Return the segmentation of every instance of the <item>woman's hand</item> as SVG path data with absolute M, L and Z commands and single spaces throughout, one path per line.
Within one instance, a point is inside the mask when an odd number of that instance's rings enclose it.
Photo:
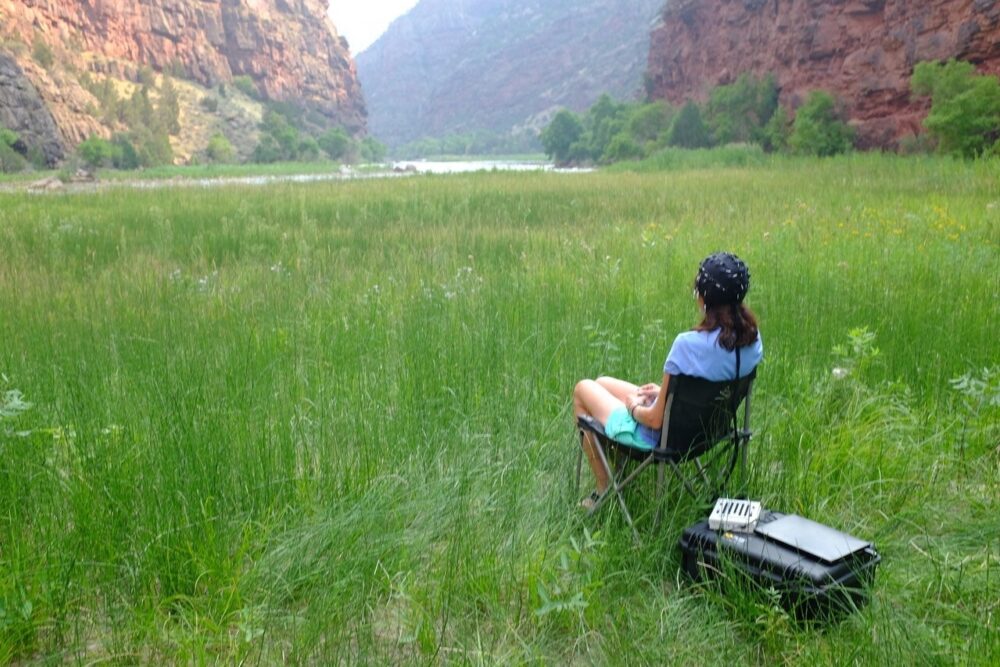
M 648 405 L 654 402 L 660 391 L 660 386 L 653 383 L 649 383 L 642 386 L 637 389 L 637 395 L 642 399 L 642 405 Z

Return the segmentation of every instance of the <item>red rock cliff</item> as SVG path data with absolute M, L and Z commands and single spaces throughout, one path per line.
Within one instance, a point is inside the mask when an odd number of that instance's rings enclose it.
M 327 16 L 328 0 L 0 0 L 0 56 L 5 42 L 32 46 L 40 41 L 48 45 L 62 62 L 68 61 L 77 69 L 121 68 L 123 63 L 149 66 L 159 71 L 184 72 L 184 77 L 208 86 L 231 81 L 236 76 L 249 75 L 268 99 L 300 103 L 355 134 L 365 132 L 366 112 L 354 65 L 345 40 L 337 35 Z M 23 79 L 34 85 L 63 132 L 67 145 L 84 138 L 90 124 L 81 110 L 86 101 L 75 81 L 50 81 L 46 72 L 25 56 L 17 58 Z M 12 65 L 7 69 L 11 80 L 16 75 Z M 99 65 L 93 56 L 101 56 Z
M 824 89 L 833 92 L 843 101 L 862 147 L 892 147 L 903 136 L 918 133 L 927 109 L 926 101 L 911 101 L 909 81 L 916 62 L 956 58 L 975 63 L 983 73 L 1000 74 L 1000 3 L 995 0 L 670 0 L 652 34 L 648 71 L 651 97 L 679 103 L 687 99 L 705 100 L 712 87 L 733 82 L 741 73 L 775 73 L 781 90 L 782 103 L 796 107 L 811 90 Z

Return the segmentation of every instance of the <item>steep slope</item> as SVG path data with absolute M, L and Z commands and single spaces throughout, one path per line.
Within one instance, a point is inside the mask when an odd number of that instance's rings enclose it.
M 743 72 L 776 74 L 783 103 L 796 107 L 812 89 L 830 90 L 843 101 L 863 147 L 893 147 L 902 136 L 918 133 L 927 103 L 911 100 L 909 80 L 916 62 L 957 58 L 976 63 L 983 72 L 1000 74 L 1000 3 L 995 0 L 708 0 L 671 0 L 651 37 L 648 76 L 652 97 L 679 103 L 687 99 L 704 100 L 711 87 L 732 82 Z
M 51 162 L 60 158 L 67 150 L 92 133 L 105 134 L 110 130 L 94 118 L 95 98 L 78 82 L 81 72 L 133 81 L 141 64 L 178 76 L 209 88 L 243 75 L 250 78 L 263 98 L 300 104 L 329 124 L 342 126 L 357 135 L 365 131 L 366 113 L 353 62 L 345 40 L 339 37 L 327 17 L 328 0 L 59 0 L 0 0 L 0 123 L 38 142 Z M 24 99 L 41 100 L 45 112 L 27 114 Z
M 425 136 L 437 137 L 479 129 L 506 132 L 519 124 L 543 124 L 553 111 L 563 106 L 579 111 L 591 105 L 602 92 L 621 98 L 633 97 L 640 88 L 646 60 L 651 22 L 662 6 L 664 0 L 421 0 L 407 15 L 396 20 L 377 42 L 356 58 L 367 100 L 371 134 L 393 147 Z

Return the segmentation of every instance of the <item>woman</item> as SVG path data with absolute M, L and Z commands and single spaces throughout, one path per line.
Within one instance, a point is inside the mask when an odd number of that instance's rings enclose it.
M 574 411 L 577 416 L 590 416 L 601 423 L 609 438 L 644 450 L 658 446 L 669 382 L 672 375 L 689 375 L 716 381 L 732 379 L 736 376 L 736 348 L 740 349 L 740 377 L 746 377 L 762 359 L 763 349 L 755 316 L 743 303 L 749 284 L 750 275 L 745 263 L 730 253 L 715 253 L 701 262 L 694 284 L 694 295 L 703 314 L 700 323 L 692 330 L 679 334 L 675 339 L 664 364 L 662 385 L 648 384 L 639 386 L 611 377 L 579 381 L 574 390 Z M 600 460 L 591 434 L 585 432 L 582 444 L 597 483 L 597 490 L 584 501 L 584 506 L 590 508 L 607 489 L 610 480 Z

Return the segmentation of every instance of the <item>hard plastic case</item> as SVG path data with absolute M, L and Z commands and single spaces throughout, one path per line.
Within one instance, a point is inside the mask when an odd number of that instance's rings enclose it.
M 801 617 L 836 614 L 850 611 L 866 603 L 880 557 L 872 544 L 800 516 L 764 510 L 754 532 L 712 531 L 705 520 L 685 529 L 680 540 L 683 568 L 694 580 L 727 573 L 726 580 L 746 578 L 761 586 L 776 589 L 784 606 Z

